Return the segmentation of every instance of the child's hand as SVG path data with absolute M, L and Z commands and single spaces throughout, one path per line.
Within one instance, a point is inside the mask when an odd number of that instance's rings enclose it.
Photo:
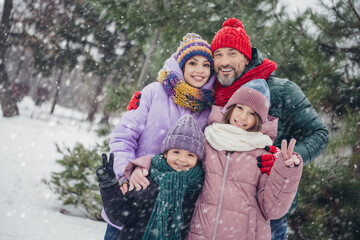
M 148 179 L 146 177 L 148 174 L 148 170 L 145 168 L 140 167 L 136 167 L 132 173 L 130 179 L 130 184 L 129 191 L 132 191 L 134 188 L 135 186 L 136 191 L 138 191 L 142 189 L 140 188 L 146 189 L 147 187 L 150 183 Z
M 128 185 L 129 184 L 125 183 L 121 185 L 120 188 L 123 195 L 125 195 L 127 193 L 128 189 Z
M 125 195 L 128 190 L 128 186 L 129 182 L 127 178 L 125 177 L 127 176 L 123 176 L 118 179 L 120 189 L 123 195 Z
M 272 168 L 281 151 L 280 149 L 274 146 L 269 145 L 264 148 L 264 149 L 269 152 L 271 153 L 257 157 L 258 164 L 257 164 L 260 169 L 261 173 L 265 173 L 268 175 L 269 175 Z
M 285 139 L 282 141 L 281 148 L 281 152 L 284 158 L 284 162 L 286 166 L 292 168 L 299 165 L 300 163 L 300 159 L 295 155 L 293 155 L 293 151 L 296 143 L 296 140 L 295 139 L 291 139 L 288 148 L 287 146 L 287 142 Z

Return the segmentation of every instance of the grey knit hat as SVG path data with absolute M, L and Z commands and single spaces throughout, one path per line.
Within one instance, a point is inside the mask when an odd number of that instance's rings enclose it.
M 255 79 L 245 84 L 236 91 L 230 98 L 224 108 L 227 109 L 232 105 L 237 104 L 243 104 L 251 107 L 260 117 L 262 122 L 266 120 L 270 106 L 270 91 L 267 82 L 263 79 Z
M 197 156 L 199 160 L 203 160 L 205 150 L 204 147 L 204 136 L 197 122 L 193 117 L 189 115 L 185 115 L 178 120 L 170 129 L 167 135 L 162 143 L 161 152 L 165 153 L 166 152 L 171 149 L 183 149 L 193 153 Z

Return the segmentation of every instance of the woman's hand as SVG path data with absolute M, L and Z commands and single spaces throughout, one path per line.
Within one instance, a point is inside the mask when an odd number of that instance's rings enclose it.
M 289 145 L 290 146 L 287 146 L 287 142 L 284 138 L 284 140 L 282 140 L 281 148 L 281 152 L 284 158 L 284 162 L 286 166 L 292 168 L 300 165 L 300 159 L 295 155 L 293 155 L 293 151 L 296 143 L 296 140 L 295 139 L 291 139 Z

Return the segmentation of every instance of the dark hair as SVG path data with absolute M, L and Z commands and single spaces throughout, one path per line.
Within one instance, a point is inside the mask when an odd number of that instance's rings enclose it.
M 252 132 L 257 132 L 261 131 L 262 125 L 261 119 L 259 115 L 255 112 L 255 123 L 253 127 L 247 130 L 247 131 Z M 232 113 L 236 106 L 236 104 L 234 104 L 229 107 L 228 108 L 225 113 L 223 117 L 224 122 L 230 124 L 230 117 Z
M 209 61 L 210 65 L 210 74 L 208 78 L 208 82 L 209 81 L 211 77 L 214 73 L 215 72 L 213 64 L 212 65 L 210 60 L 207 59 L 207 61 Z M 181 69 L 183 74 L 184 74 L 185 68 L 186 63 L 190 60 L 195 56 L 202 56 L 206 58 L 205 56 L 201 55 L 195 55 L 191 57 L 185 62 L 185 63 Z

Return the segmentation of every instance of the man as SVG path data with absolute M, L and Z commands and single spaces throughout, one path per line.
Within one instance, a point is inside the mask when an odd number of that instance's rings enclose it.
M 301 89 L 294 83 L 288 80 L 277 78 L 273 75 L 277 65 L 270 60 L 263 58 L 261 52 L 255 48 L 251 48 L 249 39 L 241 22 L 236 19 L 229 19 L 223 23 L 223 28 L 217 32 L 211 44 L 211 48 L 213 53 L 215 71 L 217 74 L 217 80 L 215 84 L 215 105 L 224 106 L 227 101 L 236 90 L 247 82 L 259 78 L 264 78 L 269 85 L 271 98 L 271 106 L 269 111 L 269 115 L 279 118 L 278 129 L 278 134 L 274 142 L 275 146 L 280 147 L 282 138 L 288 140 L 294 137 L 297 141 L 294 151 L 299 153 L 302 157 L 305 165 L 310 162 L 320 155 L 327 145 L 328 141 L 328 132 L 325 126 Z M 271 221 L 272 239 L 286 239 L 287 229 L 287 220 L 290 213 L 296 208 L 297 202 L 297 197 L 296 197 L 289 212 L 283 218 Z
M 278 129 L 278 134 L 274 142 L 275 146 L 280 147 L 282 139 L 286 139 L 289 142 L 292 137 L 297 140 L 294 151 L 300 154 L 305 164 L 309 163 L 322 153 L 326 147 L 328 142 L 328 132 L 325 126 L 301 89 L 293 82 L 275 77 L 276 64 L 273 61 L 263 58 L 261 52 L 255 48 L 251 48 L 251 44 L 241 21 L 233 18 L 225 21 L 222 28 L 216 33 L 211 44 L 214 60 L 214 66 L 217 77 L 215 84 L 215 105 L 224 106 L 228 100 L 237 89 L 246 83 L 252 80 L 261 78 L 266 80 L 270 88 L 271 104 L 269 115 L 279 118 Z M 272 240 L 286 239 L 287 231 L 287 225 L 289 214 L 296 208 L 297 202 L 297 197 L 296 197 L 288 213 L 280 219 L 275 220 L 271 220 Z M 264 162 L 260 161 L 259 166 L 262 172 L 269 174 L 274 161 L 265 161 L 267 158 L 261 157 Z M 135 187 L 146 186 L 146 183 L 138 185 L 136 182 Z M 130 190 L 135 185 L 130 184 Z

